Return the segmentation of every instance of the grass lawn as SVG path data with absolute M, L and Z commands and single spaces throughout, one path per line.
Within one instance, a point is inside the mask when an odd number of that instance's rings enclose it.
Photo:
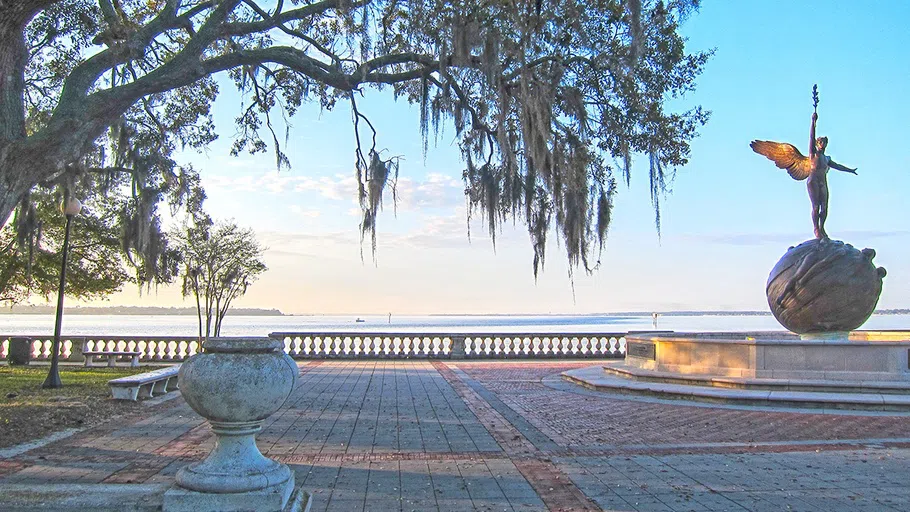
M 136 402 L 112 400 L 107 382 L 112 379 L 149 371 L 149 367 L 90 368 L 61 366 L 60 371 L 63 387 L 58 389 L 46 389 L 40 388 L 48 373 L 49 366 L 18 367 L 0 366 L 0 448 L 14 445 L 45 436 L 56 431 L 93 425 L 115 416 L 138 409 L 142 405 Z

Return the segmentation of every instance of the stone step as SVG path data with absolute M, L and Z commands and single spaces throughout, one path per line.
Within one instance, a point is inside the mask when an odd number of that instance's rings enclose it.
M 696 374 L 684 374 L 644 369 L 626 365 L 621 361 L 603 365 L 603 370 L 608 374 L 637 381 L 721 388 L 779 391 L 794 391 L 844 393 L 874 393 L 904 395 L 910 395 L 910 381 L 859 381 L 804 379 L 766 378 L 700 375 Z
M 785 407 L 910 412 L 910 395 L 891 394 L 875 392 L 861 393 L 742 389 L 641 381 L 621 377 L 605 373 L 601 365 L 562 372 L 563 379 L 593 390 L 617 393 L 625 393 L 676 399 L 683 399 L 728 404 Z
M 117 512 L 126 511 L 147 512 L 161 511 L 162 495 L 170 484 L 49 484 L 0 484 L 0 509 L 11 512 L 43 512 L 54 511 L 58 512 L 82 510 L 97 512 Z
M 136 512 L 162 512 L 163 496 L 173 483 L 147 484 L 50 484 L 0 484 L 0 510 L 7 512 L 68 512 L 72 511 L 115 512 L 131 511 Z M 312 504 L 309 494 L 297 488 L 282 512 L 309 512 Z M 215 500 L 220 495 L 211 495 Z

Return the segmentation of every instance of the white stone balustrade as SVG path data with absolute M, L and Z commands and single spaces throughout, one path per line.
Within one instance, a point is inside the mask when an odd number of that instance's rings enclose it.
M 555 358 L 622 358 L 625 353 L 625 333 L 574 333 L 552 334 L 526 333 L 441 334 L 433 333 L 372 333 L 360 332 L 330 333 L 308 332 L 304 333 L 286 332 L 274 332 L 269 336 L 283 341 L 286 353 L 297 359 L 320 358 Z
M 625 333 L 463 333 L 329 332 L 272 332 L 269 337 L 280 340 L 286 353 L 296 359 L 343 358 L 457 358 L 480 359 L 513 358 L 622 358 L 625 354 Z M 168 362 L 180 362 L 197 353 L 199 344 L 197 337 L 154 336 L 66 336 L 61 339 L 63 361 L 82 362 L 84 351 L 139 351 L 141 363 Z M 49 361 L 51 354 L 52 336 L 0 335 L 0 360 L 6 359 L 9 348 L 9 338 L 20 336 L 32 339 L 32 360 Z
M 168 362 L 181 361 L 198 352 L 198 339 L 194 337 L 154 336 L 63 336 L 61 340 L 61 360 L 72 362 L 81 362 L 85 359 L 82 354 L 87 351 L 137 351 L 141 353 L 139 362 Z M 52 336 L 18 335 L 0 335 L 0 360 L 5 359 L 8 349 L 8 339 L 14 337 L 32 338 L 32 347 L 31 356 L 32 360 L 51 360 Z

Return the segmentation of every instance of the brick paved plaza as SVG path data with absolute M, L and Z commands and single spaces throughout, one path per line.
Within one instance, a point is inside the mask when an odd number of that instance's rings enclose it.
M 910 414 L 800 412 L 663 401 L 589 391 L 560 380 L 559 372 L 598 363 L 553 361 L 438 362 L 418 361 L 330 361 L 300 362 L 302 376 L 287 405 L 267 421 L 258 443 L 264 454 L 292 466 L 298 482 L 313 494 L 313 511 L 409 510 L 645 510 L 650 511 L 741 510 L 910 510 Z M 148 494 L 121 502 L 124 509 L 154 509 L 160 505 L 159 490 L 172 483 L 177 469 L 208 454 L 214 441 L 208 426 L 178 397 L 44 446 L 0 461 L 0 492 L 67 484 L 98 484 L 98 492 L 119 489 L 109 484 L 133 484 Z

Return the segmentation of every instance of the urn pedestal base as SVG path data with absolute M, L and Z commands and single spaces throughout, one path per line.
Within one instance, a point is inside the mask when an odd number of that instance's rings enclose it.
M 194 491 L 177 486 L 173 487 L 164 493 L 163 510 L 167 512 L 247 512 L 251 511 L 264 512 L 306 512 L 310 511 L 311 501 L 309 495 L 300 488 L 295 488 L 295 481 L 293 473 L 290 478 L 281 484 L 257 490 L 239 493 L 211 493 Z
M 216 446 L 206 459 L 183 468 L 176 474 L 176 483 L 185 489 L 207 493 L 240 493 L 275 487 L 289 480 L 293 476 L 288 466 L 264 457 L 256 445 L 255 435 L 261 430 L 262 420 L 248 422 L 225 422 L 209 421 L 216 436 Z

